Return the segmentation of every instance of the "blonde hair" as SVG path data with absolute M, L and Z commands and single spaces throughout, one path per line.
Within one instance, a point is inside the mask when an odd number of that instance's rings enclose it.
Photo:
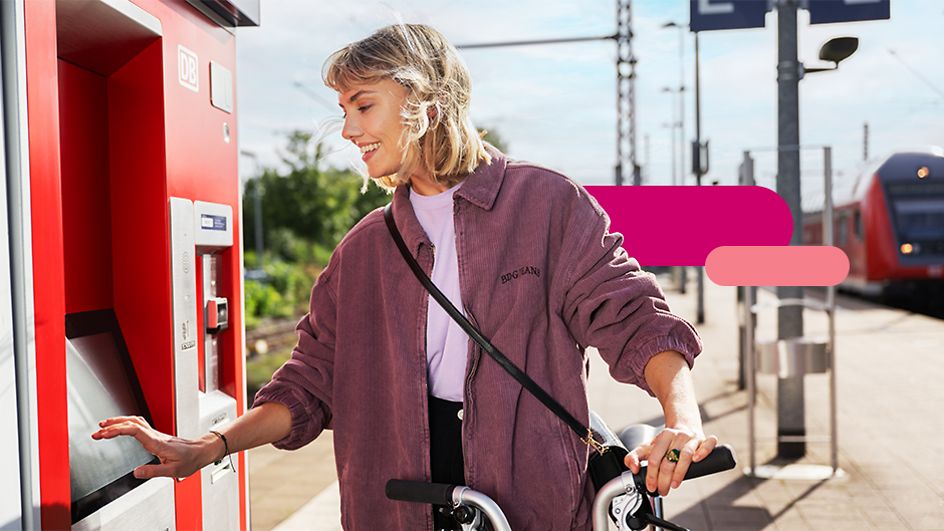
M 399 172 L 376 179 L 382 187 L 389 190 L 407 182 L 419 169 L 427 170 L 436 182 L 452 186 L 474 171 L 480 161 L 492 162 L 483 141 L 470 120 L 471 79 L 468 71 L 454 47 L 436 29 L 420 24 L 398 24 L 382 28 L 365 39 L 349 44 L 329 56 L 322 71 L 325 85 L 342 93 L 354 85 L 374 83 L 386 78 L 398 82 L 408 90 L 401 114 L 405 128 L 399 143 L 405 148 Z

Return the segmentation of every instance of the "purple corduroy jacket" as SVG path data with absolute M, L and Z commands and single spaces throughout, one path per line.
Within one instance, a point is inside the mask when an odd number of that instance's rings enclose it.
M 645 365 L 654 354 L 673 349 L 683 354 L 690 366 L 702 347 L 692 325 L 670 312 L 654 276 L 643 271 L 621 246 L 622 234 L 608 232 L 609 218 L 583 187 L 555 171 L 510 159 L 488 146 L 494 160 L 472 172 L 454 197 L 454 215 L 461 293 L 465 313 L 487 338 L 584 424 L 588 423 L 586 346 L 596 346 L 615 379 L 651 391 L 643 378 Z M 345 530 L 431 530 L 432 522 L 429 506 L 386 500 L 383 487 L 390 478 L 426 480 L 430 478 L 425 335 L 428 295 L 397 251 L 378 208 L 366 216 L 343 238 L 312 289 L 310 311 L 297 325 L 298 342 L 290 358 L 256 396 L 254 405 L 279 401 L 292 413 L 292 432 L 274 446 L 293 450 L 310 442 L 325 429 L 332 429 L 340 491 L 342 524 Z M 514 530 L 589 530 L 593 488 L 586 475 L 588 450 L 578 437 L 470 340 L 464 393 L 463 442 L 466 484 L 489 495 L 501 506 Z M 393 195 L 394 217 L 408 247 L 429 275 L 435 254 L 411 207 L 408 187 L 400 186 Z

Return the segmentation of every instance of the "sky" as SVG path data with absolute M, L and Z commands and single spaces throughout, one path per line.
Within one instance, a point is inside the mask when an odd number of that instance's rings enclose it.
M 269 0 L 262 2 L 261 26 L 237 30 L 237 96 L 240 149 L 254 153 L 258 158 L 240 157 L 240 174 L 246 179 L 257 173 L 257 164 L 278 167 L 286 132 L 296 129 L 317 130 L 331 151 L 326 164 L 352 169 L 362 164 L 354 147 L 340 137 L 338 95 L 321 82 L 322 65 L 331 52 L 388 24 L 413 21 L 438 28 L 453 44 L 610 35 L 616 32 L 616 0 L 539 0 L 497 1 L 393 0 L 352 2 L 344 0 Z M 832 146 L 835 187 L 840 190 L 850 187 L 863 165 L 863 123 L 869 123 L 869 158 L 912 147 L 944 144 L 944 3 L 939 0 L 891 0 L 891 20 L 811 25 L 806 10 L 799 13 L 799 58 L 807 67 L 824 66 L 818 59 L 819 46 L 834 36 L 858 36 L 860 48 L 835 71 L 807 75 L 800 83 L 800 128 L 801 178 L 805 197 L 822 187 L 823 145 Z M 556 169 L 584 185 L 613 184 L 616 159 L 616 45 L 610 40 L 568 44 L 459 50 L 472 76 L 472 119 L 477 127 L 494 130 L 507 142 L 509 156 Z M 710 141 L 710 168 L 704 183 L 737 184 L 738 166 L 746 149 L 754 153 L 757 184 L 773 187 L 776 170 L 777 117 L 777 13 L 770 12 L 765 28 L 700 33 L 702 137 Z M 682 32 L 686 139 L 694 138 L 694 34 L 661 27 L 667 20 L 688 24 L 688 0 L 634 0 L 633 7 L 634 52 L 638 60 L 636 71 L 637 161 L 643 166 L 644 184 L 673 184 L 671 123 L 677 120 L 678 96 L 662 90 L 680 86 L 679 40 Z M 694 177 L 686 170 L 684 183 L 694 184 Z

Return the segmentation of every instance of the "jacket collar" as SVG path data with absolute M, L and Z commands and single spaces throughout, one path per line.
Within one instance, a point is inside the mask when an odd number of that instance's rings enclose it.
M 491 163 L 487 164 L 483 162 L 464 180 L 462 185 L 454 194 L 485 210 L 491 210 L 501 187 L 504 177 L 507 160 L 505 155 L 489 144 L 485 144 L 487 151 L 492 157 Z M 392 204 L 394 218 L 405 242 L 414 255 L 418 254 L 418 248 L 421 243 L 431 245 L 429 240 L 418 220 L 409 198 L 411 191 L 407 185 L 400 185 L 395 189 Z

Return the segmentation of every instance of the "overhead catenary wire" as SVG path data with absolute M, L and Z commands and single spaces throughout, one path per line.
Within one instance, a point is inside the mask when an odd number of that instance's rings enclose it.
M 608 40 L 618 40 L 618 34 L 591 37 L 579 37 L 565 38 L 512 41 L 464 44 L 456 45 L 456 49 L 469 49 L 499 47 L 536 45 L 554 44 Z
M 944 91 L 935 85 L 935 84 L 905 61 L 901 56 L 899 56 L 895 50 L 891 48 L 887 48 L 888 53 L 894 57 L 898 61 L 910 72 L 936 93 L 940 96 L 944 97 Z

